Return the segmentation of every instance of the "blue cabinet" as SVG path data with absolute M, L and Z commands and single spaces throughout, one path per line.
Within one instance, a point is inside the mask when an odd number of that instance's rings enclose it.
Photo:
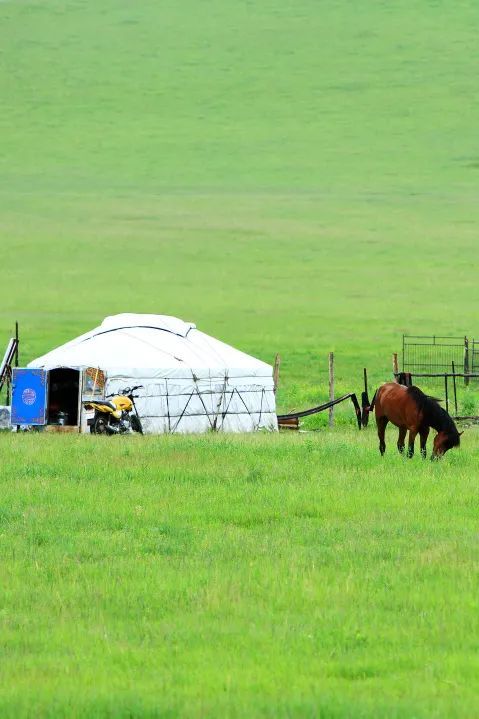
M 13 368 L 12 391 L 12 402 L 11 421 L 12 425 L 46 425 L 47 390 L 47 371 L 39 369 L 33 369 Z

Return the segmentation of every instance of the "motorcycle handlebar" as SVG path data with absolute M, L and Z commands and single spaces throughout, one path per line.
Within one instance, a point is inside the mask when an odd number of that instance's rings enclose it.
M 116 392 L 108 395 L 105 397 L 113 397 L 120 394 L 121 395 L 125 395 L 127 396 L 132 394 L 135 390 L 143 388 L 142 384 L 137 386 L 131 387 L 127 387 Z M 138 395 L 133 398 L 135 398 L 139 397 Z

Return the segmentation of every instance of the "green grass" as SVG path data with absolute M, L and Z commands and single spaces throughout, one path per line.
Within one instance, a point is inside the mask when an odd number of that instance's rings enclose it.
M 473 716 L 477 707 L 477 518 L 478 486 L 470 461 L 478 461 L 479 443 L 477 435 L 466 437 L 463 450 L 451 453 L 442 464 L 404 459 L 392 451 L 380 462 L 370 433 L 343 432 L 288 436 L 165 438 L 107 442 L 90 438 L 41 437 L 27 436 L 2 438 L 2 609 L 2 644 L 0 712 L 4 716 L 44 716 L 271 716 L 380 717 Z
M 362 368 L 367 365 L 372 388 L 391 376 L 391 353 L 401 349 L 401 333 L 479 335 L 477 308 L 478 170 L 478 5 L 471 0 L 334 2 L 330 0 L 194 1 L 16 0 L 0 3 L 2 38 L 0 73 L 0 336 L 6 341 L 16 319 L 20 320 L 22 364 L 99 323 L 105 315 L 127 311 L 172 314 L 195 322 L 203 330 L 267 361 L 282 353 L 279 409 L 301 408 L 327 398 L 327 352 L 335 350 L 338 392 L 361 389 Z M 462 717 L 477 714 L 477 436 L 466 430 L 461 448 L 436 465 L 396 457 L 392 431 L 388 456 L 380 462 L 374 431 L 354 432 L 350 408 L 342 408 L 336 431 L 294 436 L 156 438 L 100 443 L 90 437 L 0 436 L 0 568 L 3 590 L 0 604 L 1 716 L 187 716 Z M 479 406 L 475 387 L 460 396 L 463 407 Z
M 283 355 L 284 392 L 297 383 L 309 387 L 309 395 L 323 392 L 329 350 L 336 350 L 338 376 L 348 384 L 360 382 L 364 363 L 378 383 L 390 372 L 392 352 L 400 350 L 401 332 L 479 335 L 475 305 L 478 216 L 477 206 L 479 109 L 476 90 L 479 62 L 475 49 L 479 14 L 475 2 L 336 3 L 311 0 L 251 3 L 224 0 L 123 4 L 112 0 L 49 2 L 7 2 L 0 5 L 4 37 L 0 158 L 2 218 L 2 297 L 0 320 L 4 336 L 18 317 L 24 338 L 23 357 L 27 360 L 95 325 L 107 314 L 124 311 L 171 313 L 195 321 L 203 329 L 271 362 L 277 350 Z

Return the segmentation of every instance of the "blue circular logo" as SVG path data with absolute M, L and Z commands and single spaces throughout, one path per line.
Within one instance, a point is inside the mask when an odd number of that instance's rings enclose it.
M 31 388 L 27 388 L 23 391 L 22 395 L 22 399 L 23 403 L 29 406 L 33 405 L 35 402 L 37 396 L 35 391 Z

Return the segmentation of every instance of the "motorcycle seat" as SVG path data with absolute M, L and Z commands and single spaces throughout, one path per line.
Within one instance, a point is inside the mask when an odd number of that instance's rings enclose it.
M 90 405 L 96 407 L 101 410 L 101 408 L 107 408 L 113 411 L 116 411 L 117 409 L 116 405 L 112 402 L 108 400 L 95 400 L 87 403 L 85 404 Z

